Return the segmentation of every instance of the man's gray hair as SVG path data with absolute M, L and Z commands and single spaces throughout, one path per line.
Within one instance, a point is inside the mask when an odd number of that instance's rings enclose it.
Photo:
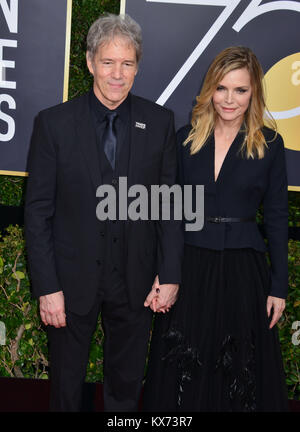
M 92 60 L 99 46 L 104 43 L 111 41 L 115 37 L 121 37 L 126 38 L 134 45 L 136 52 L 136 57 L 137 63 L 139 62 L 142 54 L 142 34 L 140 25 L 127 14 L 123 15 L 106 14 L 97 19 L 90 27 L 87 37 L 87 50 L 90 57 Z

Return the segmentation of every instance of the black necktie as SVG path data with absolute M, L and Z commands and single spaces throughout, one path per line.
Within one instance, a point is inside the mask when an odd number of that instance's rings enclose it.
M 114 111 L 106 113 L 106 118 L 107 124 L 103 135 L 104 151 L 112 167 L 114 171 L 115 168 L 115 157 L 116 153 L 117 139 L 116 134 L 114 130 L 114 121 L 117 115 L 118 114 Z

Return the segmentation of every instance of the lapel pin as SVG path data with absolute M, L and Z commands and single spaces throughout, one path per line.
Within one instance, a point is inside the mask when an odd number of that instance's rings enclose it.
M 138 128 L 142 129 L 146 129 L 146 124 L 144 123 L 139 122 L 135 122 L 135 127 Z

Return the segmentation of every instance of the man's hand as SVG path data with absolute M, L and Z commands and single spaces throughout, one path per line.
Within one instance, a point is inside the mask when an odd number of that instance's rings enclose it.
M 267 301 L 267 314 L 269 318 L 270 316 L 272 307 L 273 309 L 273 313 L 271 322 L 269 326 L 270 329 L 277 323 L 281 316 L 285 308 L 285 301 L 284 299 L 271 296 L 268 296 Z
M 179 284 L 164 284 L 160 285 L 158 275 L 156 277 L 153 284 L 152 289 L 145 300 L 144 305 L 146 307 L 150 306 L 154 312 L 161 312 L 165 313 L 165 311 L 169 311 L 169 309 L 176 301 L 179 288 Z
M 39 297 L 40 303 L 40 315 L 43 322 L 46 326 L 51 325 L 57 328 L 64 327 L 66 326 L 66 316 L 65 311 L 64 296 L 62 291 L 51 294 Z

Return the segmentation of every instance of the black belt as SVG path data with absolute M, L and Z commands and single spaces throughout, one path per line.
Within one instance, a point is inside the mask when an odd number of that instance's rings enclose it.
M 206 220 L 209 222 L 216 223 L 220 223 L 245 222 L 254 222 L 255 220 L 255 218 L 240 218 L 222 217 L 206 217 Z

